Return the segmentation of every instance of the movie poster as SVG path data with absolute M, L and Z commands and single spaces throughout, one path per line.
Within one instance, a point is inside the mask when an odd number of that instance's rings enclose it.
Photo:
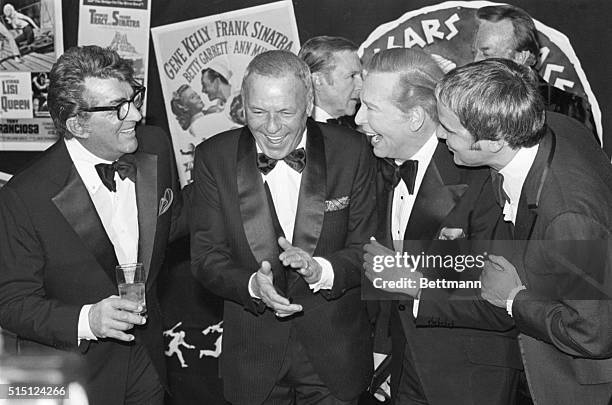
M 292 2 L 287 0 L 153 28 L 152 35 L 172 140 L 182 185 L 191 182 L 194 150 L 200 142 L 226 130 L 243 126 L 245 122 L 240 89 L 244 70 L 252 58 L 261 52 L 276 49 L 298 52 L 300 46 Z
M 48 73 L 59 55 L 63 53 L 61 0 L 10 0 L 2 2 L 0 18 L 0 151 L 17 150 L 44 150 L 58 138 L 48 112 L 47 101 Z
M 78 39 L 78 45 L 97 45 L 115 50 L 121 57 L 132 61 L 137 80 L 142 84 L 147 84 L 149 48 L 150 0 L 81 0 L 79 16 Z M 146 98 L 142 110 L 143 116 L 145 116 Z
M 431 54 L 445 72 L 457 66 L 461 66 L 473 60 L 472 46 L 477 27 L 476 10 L 480 7 L 499 4 L 487 1 L 449 1 L 407 12 L 396 20 L 381 25 L 375 28 L 359 49 L 359 55 L 366 60 L 372 53 L 395 47 L 420 48 Z M 540 76 L 547 82 L 555 87 L 588 100 L 592 111 L 595 128 L 601 143 L 603 134 L 600 108 L 583 69 L 569 40 L 564 34 L 534 19 L 540 42 L 540 63 L 535 67 Z

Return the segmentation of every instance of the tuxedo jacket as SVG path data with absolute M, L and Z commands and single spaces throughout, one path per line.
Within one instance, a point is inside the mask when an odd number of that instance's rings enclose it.
M 531 394 L 537 404 L 611 403 L 612 398 L 612 251 L 609 243 L 612 236 L 612 168 L 608 159 L 595 142 L 588 137 L 588 130 L 575 121 L 559 114 L 547 113 L 548 131 L 540 143 L 536 157 L 522 189 L 514 230 L 514 239 L 525 241 L 511 262 L 516 266 L 520 277 L 527 289 L 519 293 L 513 303 L 513 316 L 520 334 L 519 339 Z M 601 249 L 607 244 L 607 251 Z
M 81 307 L 118 294 L 115 272 L 117 261 L 113 247 L 104 229 L 91 198 L 72 161 L 63 140 L 58 141 L 27 169 L 13 177 L 0 191 L 0 326 L 16 334 L 19 352 L 65 350 L 77 352 L 83 357 L 86 388 L 91 404 L 122 403 L 125 391 L 130 345 L 141 344 L 145 346 L 161 379 L 165 383 L 161 313 L 156 293 L 156 281 L 171 230 L 172 216 L 178 214 L 179 198 L 170 146 L 166 135 L 158 128 L 145 126 L 137 128 L 139 147 L 133 155 L 137 171 L 135 184 L 139 227 L 138 261 L 143 262 L 147 277 L 146 282 L 147 324 L 133 328 L 136 343 L 126 343 L 112 339 L 84 340 L 77 349 L 77 326 Z
M 392 374 L 392 392 L 402 383 L 393 377 L 399 375 L 401 361 L 405 350 L 410 350 L 410 356 L 414 361 L 413 369 L 430 404 L 466 404 L 481 403 L 496 404 L 511 403 L 521 363 L 512 322 L 506 318 L 505 312 L 490 308 L 479 297 L 479 290 L 458 291 L 467 300 L 455 300 L 455 292 L 438 289 L 422 289 L 417 319 L 413 314 L 413 300 L 405 299 L 393 302 L 391 312 L 392 353 L 394 362 Z M 457 167 L 443 140 L 439 142 L 431 161 L 426 171 L 415 201 L 405 233 L 404 251 L 411 254 L 445 252 L 446 242 L 438 247 L 435 242 L 442 227 L 459 228 L 464 230 L 467 239 L 480 239 L 490 227 L 486 222 L 490 210 L 499 210 L 490 187 L 486 182 L 489 170 Z M 379 216 L 378 239 L 392 249 L 391 216 L 393 192 L 379 179 Z M 441 278 L 478 280 L 478 274 L 473 271 L 451 274 L 447 270 L 443 273 L 432 273 L 428 270 L 422 273 L 429 279 Z M 468 312 L 470 321 L 468 327 L 457 327 L 449 313 Z
M 371 334 L 360 292 L 362 265 L 362 247 L 375 230 L 375 165 L 373 156 L 364 136 L 355 136 L 354 132 L 338 126 L 316 123 L 309 119 L 307 123 L 306 166 L 302 174 L 292 243 L 314 256 L 326 258 L 332 265 L 334 273 L 333 289 L 313 293 L 301 277 L 291 270 L 287 272 L 288 288 L 285 295 L 304 308 L 303 312 L 286 320 L 277 319 L 273 312 L 251 298 L 248 289 L 250 276 L 258 270 L 263 260 L 270 261 L 274 275 L 285 270 L 277 258 L 280 253 L 261 174 L 257 168 L 256 142 L 247 127 L 229 131 L 207 140 L 198 146 L 194 162 L 195 184 L 192 207 L 195 213 L 192 224 L 192 269 L 197 279 L 206 287 L 225 299 L 223 351 L 220 362 L 226 400 L 238 404 L 261 403 L 270 392 L 278 376 L 291 333 L 303 345 L 316 372 L 336 397 L 346 400 L 355 398 L 367 386 L 372 370 Z

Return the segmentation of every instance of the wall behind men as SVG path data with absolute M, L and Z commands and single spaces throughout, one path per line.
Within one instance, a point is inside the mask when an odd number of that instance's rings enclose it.
M 607 44 L 612 43 L 612 26 L 606 21 L 612 13 L 612 3 L 608 0 L 511 0 L 507 2 L 522 8 L 544 24 L 560 31 L 568 37 L 581 63 L 602 111 L 604 150 L 612 157 L 612 135 L 607 134 L 607 129 L 612 128 L 612 93 L 610 67 L 612 58 L 607 52 Z M 383 23 L 394 20 L 408 11 L 439 3 L 433 0 L 293 0 L 298 28 L 301 41 L 317 35 L 337 35 L 346 37 L 360 45 L 374 29 Z M 271 2 L 264 0 L 150 0 L 152 4 L 151 25 L 153 27 Z M 148 123 L 167 129 L 167 120 L 152 43 L 150 47 L 148 95 Z M 64 48 L 76 45 L 77 41 L 79 0 L 63 0 Z M 0 152 L 0 171 L 13 173 L 39 154 L 33 152 Z

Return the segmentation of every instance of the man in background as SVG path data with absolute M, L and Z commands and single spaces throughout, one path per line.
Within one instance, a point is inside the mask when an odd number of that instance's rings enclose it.
M 474 62 L 490 58 L 504 58 L 534 69 L 538 64 L 540 56 L 540 48 L 537 29 L 530 15 L 520 8 L 510 5 L 484 6 L 477 10 L 478 28 L 474 43 Z M 538 88 L 544 100 L 546 110 L 560 113 L 576 119 L 592 131 L 593 135 L 599 140 L 596 130 L 589 102 L 582 97 L 564 91 L 553 86 L 538 75 Z
M 314 89 L 314 109 L 311 117 L 318 122 L 328 122 L 343 125 L 355 130 L 354 116 L 359 101 L 359 97 L 362 86 L 362 69 L 361 62 L 357 54 L 357 46 L 347 39 L 341 37 L 319 36 L 312 38 L 305 42 L 299 52 L 299 57 L 306 62 L 310 70 Z

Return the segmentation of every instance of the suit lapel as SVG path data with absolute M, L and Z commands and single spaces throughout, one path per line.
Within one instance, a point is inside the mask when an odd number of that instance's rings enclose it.
M 556 142 L 554 133 L 549 129 L 540 143 L 536 157 L 532 166 L 529 171 L 522 190 L 515 222 L 515 239 L 520 240 L 529 240 L 537 217 L 537 212 L 543 187 L 550 169 L 555 150 Z
M 84 244 L 114 283 L 115 277 L 114 271 L 117 261 L 112 244 L 106 233 L 89 194 L 76 169 L 71 162 L 66 147 L 63 145 L 58 147 L 66 154 L 61 161 L 70 162 L 66 181 L 64 187 L 52 198 L 53 202 Z
M 321 232 L 325 209 L 326 183 L 327 175 L 324 139 L 319 128 L 309 120 L 308 125 L 306 146 L 307 164 L 302 174 L 292 244 L 301 248 L 312 256 L 315 250 Z
M 138 240 L 138 260 L 143 263 L 145 271 L 146 280 L 153 279 L 154 277 L 149 278 L 150 268 L 156 232 L 157 216 L 157 204 L 159 199 L 157 187 L 157 156 L 153 154 L 143 153 L 137 153 L 133 155 L 126 155 L 121 159 L 132 160 L 137 168 L 135 185 L 138 214 L 139 242 Z M 148 281 L 147 285 L 151 285 Z
M 468 184 L 446 184 L 452 182 L 446 179 L 446 171 L 450 158 L 445 144 L 439 143 L 423 178 L 405 233 L 404 240 L 433 240 L 443 221 L 455 206 L 467 189 Z M 453 173 L 456 173 L 456 168 L 452 167 Z
M 270 262 L 274 271 L 278 269 L 280 262 L 278 261 L 279 249 L 270 209 L 268 204 L 262 179 L 256 164 L 256 149 L 255 140 L 246 126 L 242 132 L 238 141 L 237 162 L 237 186 L 240 211 L 244 232 L 252 253 L 258 264 L 265 260 Z

